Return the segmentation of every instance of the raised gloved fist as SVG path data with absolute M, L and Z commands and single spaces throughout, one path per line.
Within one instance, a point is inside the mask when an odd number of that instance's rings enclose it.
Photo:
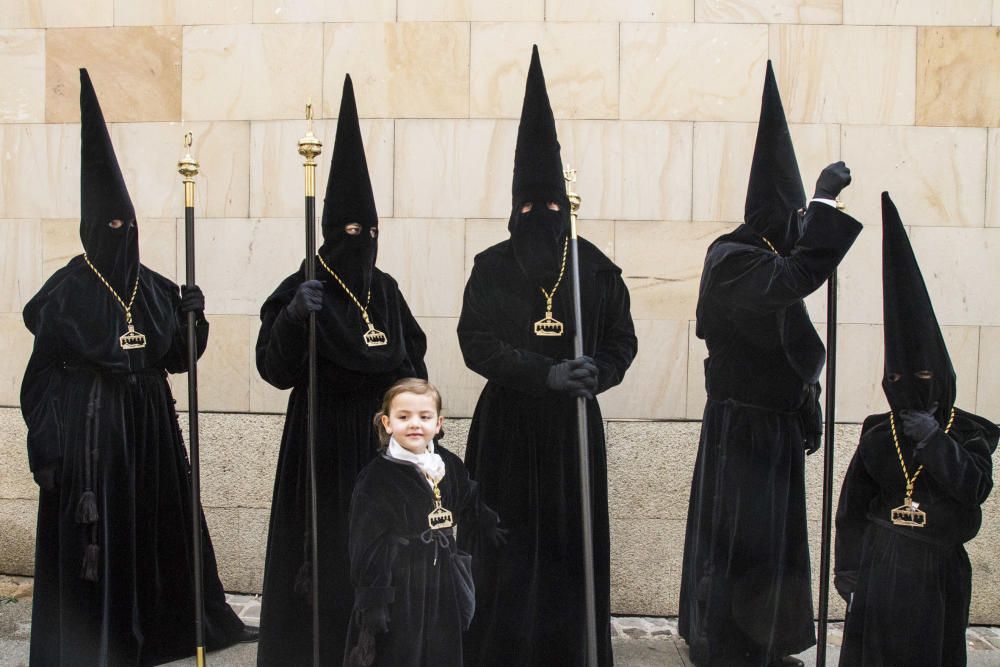
M 823 169 L 817 181 L 814 198 L 823 199 L 836 199 L 840 192 L 851 183 L 852 177 L 849 169 L 843 161 L 839 161 L 829 165 Z
M 311 312 L 317 312 L 321 310 L 323 301 L 323 286 L 319 280 L 312 280 L 301 283 L 293 298 L 286 308 L 289 317 L 296 322 L 304 322 Z
M 582 396 L 588 398 L 592 398 L 598 384 L 598 369 L 592 358 L 585 356 L 581 356 L 575 359 L 563 361 L 552 366 L 547 377 L 547 386 L 554 391 L 567 393 L 575 397 Z
M 200 316 L 204 311 L 205 307 L 205 301 L 203 293 L 197 285 L 181 285 L 181 299 L 179 305 L 179 309 L 181 313 L 193 312 Z
M 937 408 L 937 403 L 931 407 L 931 411 L 907 410 L 901 410 L 900 415 L 904 434 L 914 442 L 918 443 L 926 440 L 939 430 L 940 427 L 933 413 Z

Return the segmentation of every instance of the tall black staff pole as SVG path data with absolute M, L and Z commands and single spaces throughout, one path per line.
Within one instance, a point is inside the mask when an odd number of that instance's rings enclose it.
M 196 661 L 197 667 L 205 667 L 202 533 L 200 487 L 200 465 L 198 415 L 197 365 L 198 358 L 196 326 L 196 313 L 191 311 L 186 313 L 187 323 L 189 438 L 191 474 L 191 512 L 195 617 Z M 177 163 L 178 171 L 183 176 L 185 208 L 185 236 L 186 286 L 195 287 L 194 177 L 199 173 L 199 164 L 190 153 L 194 137 L 188 132 L 184 135 L 185 156 Z
M 307 443 L 309 494 L 309 519 L 311 574 L 312 629 L 313 666 L 320 667 L 319 584 L 316 453 L 316 409 L 317 375 L 316 320 L 315 312 L 310 312 L 308 322 L 308 383 L 307 406 Z M 304 157 L 305 177 L 305 281 L 314 280 L 316 248 L 315 227 L 315 183 L 316 157 L 321 153 L 322 143 L 313 133 L 312 127 L 313 115 L 312 104 L 310 101 L 306 106 L 307 133 L 298 143 L 298 153 Z
M 597 667 L 596 603 L 595 596 L 593 540 L 593 524 L 591 507 L 590 471 L 586 397 L 577 397 L 577 421 L 579 456 L 580 493 L 584 563 L 587 658 L 588 667 Z M 570 237 L 571 271 L 574 313 L 574 357 L 578 358 L 583 355 L 581 294 L 577 232 L 577 217 L 581 202 L 580 196 L 572 190 L 572 184 L 576 179 L 576 171 L 568 167 L 564 172 L 567 188 L 567 195 L 570 205 Z
M 821 540 L 817 645 L 816 663 L 817 667 L 825 667 L 826 661 L 827 632 L 832 524 L 832 507 L 834 476 L 835 413 L 836 390 L 837 304 L 837 273 L 835 268 L 828 280 L 827 289 L 827 348 L 825 388 L 824 463 L 823 474 Z M 836 205 L 839 210 L 846 207 L 838 200 Z

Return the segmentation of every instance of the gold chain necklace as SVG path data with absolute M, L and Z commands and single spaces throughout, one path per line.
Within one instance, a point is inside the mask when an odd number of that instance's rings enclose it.
M 384 346 L 388 343 L 387 335 L 383 332 L 375 328 L 369 317 L 367 310 L 370 303 L 371 293 L 370 287 L 364 307 L 356 297 L 342 280 L 324 260 L 321 255 L 317 254 L 316 257 L 324 268 L 337 282 L 361 312 L 362 317 L 368 328 L 363 335 L 363 339 L 367 346 L 371 347 Z
M 891 510 L 891 522 L 896 525 L 919 527 L 925 527 L 927 519 L 925 511 L 919 510 L 919 504 L 912 499 L 914 484 L 924 467 L 922 463 L 910 478 L 901 450 L 895 424 L 894 413 L 890 411 L 890 425 L 892 437 L 906 483 L 904 504 Z M 955 408 L 952 407 L 948 423 L 944 430 L 946 434 L 951 430 L 955 417 Z
M 562 336 L 565 325 L 553 317 L 553 299 L 560 285 L 565 272 L 568 249 L 568 235 L 564 242 L 561 264 L 559 274 L 555 283 L 550 292 L 541 287 L 539 288 L 546 300 L 546 310 L 544 318 L 534 323 L 534 333 L 538 336 Z
M 127 331 L 120 336 L 119 340 L 121 348 L 126 350 L 133 349 L 140 349 L 146 347 L 146 338 L 144 334 L 136 331 L 133 324 L 132 309 L 137 293 L 139 282 L 139 274 L 137 270 L 136 280 L 128 304 L 124 301 L 94 265 L 90 261 L 86 252 L 82 255 L 86 263 L 116 299 L 124 310 L 127 327 Z
M 761 234 L 761 238 L 770 249 L 770 250 L 776 254 L 779 254 L 775 247 L 767 238 L 762 235 Z

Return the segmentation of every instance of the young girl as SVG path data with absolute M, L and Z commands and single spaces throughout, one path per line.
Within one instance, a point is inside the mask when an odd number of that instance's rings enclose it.
M 359 473 L 351 503 L 349 547 L 352 581 L 355 587 L 355 603 L 346 643 L 345 665 L 350 667 L 371 665 L 457 667 L 463 664 L 462 634 L 471 621 L 475 604 L 470 555 L 456 545 L 456 530 L 461 524 L 462 546 L 474 551 L 476 542 L 484 538 L 495 544 L 504 539 L 495 513 L 479 501 L 476 483 L 470 479 L 461 459 L 433 441 L 442 427 L 441 398 L 436 388 L 425 380 L 410 378 L 397 381 L 387 392 L 374 421 L 381 441 L 381 454 Z

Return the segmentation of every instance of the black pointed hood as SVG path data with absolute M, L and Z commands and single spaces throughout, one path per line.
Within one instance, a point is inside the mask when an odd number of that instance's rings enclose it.
M 515 152 L 512 191 L 512 210 L 508 225 L 516 259 L 523 272 L 533 281 L 546 281 L 558 275 L 563 244 L 569 225 L 569 207 L 555 122 L 547 91 L 537 46 L 533 46 L 532 55 L 527 78 Z M 557 204 L 560 211 L 551 211 L 548 207 L 549 201 Z M 522 213 L 522 208 L 530 203 L 530 212 Z
M 941 425 L 945 426 L 956 395 L 956 376 L 921 273 L 899 214 L 888 193 L 882 193 L 883 245 L 883 300 L 885 351 L 883 388 L 891 408 L 897 412 L 903 409 L 928 410 L 934 403 L 938 406 L 935 412 Z M 931 378 L 925 377 L 929 370 Z
M 797 211 L 807 206 L 806 196 L 771 61 L 768 61 L 763 89 L 759 122 L 745 205 L 745 222 L 759 234 L 765 237 L 783 254 L 788 253 L 798 240 L 799 232 Z
M 377 256 L 378 217 L 363 144 L 353 86 L 350 76 L 346 74 L 322 215 L 322 231 L 324 242 L 320 250 L 322 256 L 363 302 L 369 285 Z M 345 227 L 355 222 L 361 226 L 361 232 L 356 235 L 347 234 Z
M 81 212 L 80 235 L 87 256 L 121 296 L 126 299 L 125 289 L 130 289 L 138 270 L 139 262 L 138 233 L 134 208 L 128 192 L 92 82 L 86 69 L 80 69 L 81 149 Z M 124 222 L 119 229 L 109 228 L 109 222 L 116 219 Z

